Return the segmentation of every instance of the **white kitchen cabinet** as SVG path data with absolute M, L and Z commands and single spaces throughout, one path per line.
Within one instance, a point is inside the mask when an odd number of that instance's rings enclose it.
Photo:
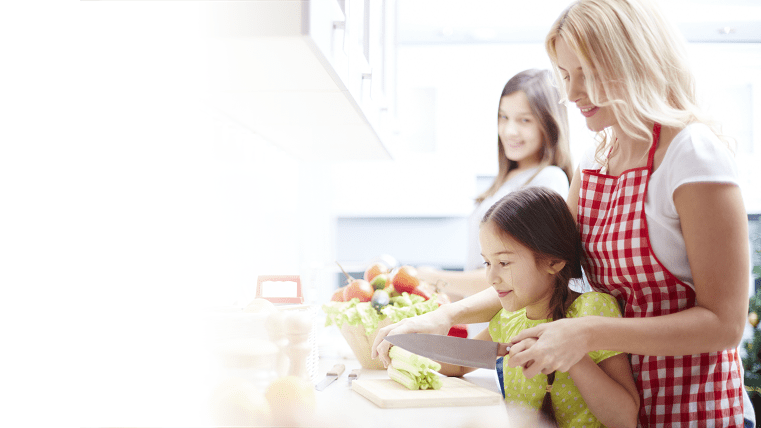
M 390 159 L 388 121 L 393 94 L 394 18 L 395 0 L 349 0 L 339 3 L 335 0 L 208 2 L 208 83 L 206 97 L 211 106 L 240 124 L 299 158 L 336 160 L 355 159 Z

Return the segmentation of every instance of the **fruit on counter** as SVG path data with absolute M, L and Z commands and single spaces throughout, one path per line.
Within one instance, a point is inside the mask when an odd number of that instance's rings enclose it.
M 342 286 L 344 287 L 340 287 L 336 290 L 334 292 L 331 297 L 331 301 L 342 302 L 344 302 L 344 291 L 346 287 L 347 286 Z
M 388 293 L 390 297 L 395 297 L 400 295 L 400 293 L 395 290 L 393 286 L 389 283 L 386 288 L 383 289 Z
M 453 325 L 450 329 L 448 333 L 448 336 L 458 337 L 462 338 L 466 338 L 468 337 L 468 333 L 467 326 L 464 324 L 456 324 L 458 325 Z
M 397 292 L 401 293 L 405 292 L 412 293 L 420 283 L 420 281 L 417 277 L 417 270 L 412 266 L 406 265 L 399 268 L 392 278 L 392 284 Z
M 344 301 L 349 301 L 353 298 L 358 298 L 360 302 L 369 302 L 372 298 L 375 289 L 371 286 L 369 282 L 363 279 L 354 279 L 348 284 L 344 290 Z
M 343 287 L 343 297 L 337 289 L 331 297 L 331 301 L 348 301 L 356 297 L 362 302 L 371 300 L 374 290 L 384 290 L 392 297 L 400 296 L 403 292 L 420 296 L 426 300 L 431 299 L 435 296 L 439 305 L 451 302 L 445 294 L 437 292 L 437 288 L 426 282 L 420 280 L 417 276 L 417 270 L 413 266 L 405 265 L 391 272 L 385 264 L 381 262 L 372 263 L 364 272 L 364 281 L 368 282 L 373 291 L 368 290 L 362 283 L 357 283 L 358 280 L 349 275 L 343 268 L 340 263 L 336 263 L 347 278 L 347 285 Z
M 385 273 L 375 276 L 370 282 L 371 286 L 376 290 L 382 290 L 388 287 L 391 283 L 390 274 Z
M 450 298 L 445 293 L 437 292 L 435 288 L 430 284 L 424 281 L 420 281 L 419 285 L 412 290 L 410 294 L 418 295 L 426 299 L 435 299 L 440 306 L 447 303 L 451 303 Z
M 364 279 L 369 282 L 372 282 L 375 277 L 381 274 L 389 274 L 389 269 L 384 263 L 380 262 L 376 262 L 367 267 L 364 272 Z
M 376 309 L 379 313 L 383 307 L 387 306 L 390 302 L 390 297 L 387 291 L 383 290 L 384 289 L 375 290 L 371 300 L 371 306 Z
M 441 379 L 436 371 L 441 369 L 440 364 L 430 359 L 412 353 L 397 346 L 392 346 L 389 352 L 389 356 L 392 360 L 387 371 L 391 379 L 412 390 L 423 389 L 440 389 L 442 385 Z
M 266 389 L 265 396 L 271 412 L 272 420 L 274 426 L 306 426 L 314 416 L 316 405 L 316 398 L 313 384 L 305 379 L 294 376 L 286 376 L 274 380 Z
M 415 294 L 420 296 L 426 299 L 426 300 L 431 298 L 432 297 L 434 293 L 430 291 L 427 287 L 423 287 L 424 283 L 421 283 L 421 284 L 410 291 L 408 292 L 411 294 Z
M 226 379 L 219 383 L 211 393 L 210 402 L 211 415 L 217 426 L 266 426 L 271 425 L 271 413 L 269 403 L 263 394 L 249 380 L 235 377 Z

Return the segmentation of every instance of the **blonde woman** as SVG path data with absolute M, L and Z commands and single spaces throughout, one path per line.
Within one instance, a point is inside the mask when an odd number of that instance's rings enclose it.
M 490 187 L 475 199 L 475 207 L 468 220 L 467 260 L 464 271 L 446 271 L 423 266 L 417 268 L 418 277 L 432 284 L 442 281 L 447 283 L 445 292 L 455 299 L 474 294 L 489 287 L 485 277 L 478 239 L 478 232 L 481 219 L 492 204 L 511 192 L 524 187 L 537 186 L 547 187 L 566 197 L 569 187 L 569 182 L 573 172 L 569 149 L 567 112 L 565 106 L 559 104 L 560 94 L 552 84 L 551 73 L 547 70 L 529 69 L 516 74 L 505 85 L 500 96 L 497 115 L 498 133 L 497 148 L 498 172 Z
M 606 350 L 630 353 L 632 368 L 641 400 L 639 424 L 646 427 L 753 427 L 755 418 L 744 388 L 738 348 L 746 321 L 748 305 L 749 262 L 747 217 L 738 184 L 738 175 L 732 153 L 697 106 L 693 78 L 687 65 L 684 43 L 654 4 L 644 0 L 579 0 L 562 13 L 547 35 L 546 46 L 569 104 L 578 108 L 590 129 L 598 132 L 599 143 L 580 164 L 572 179 L 568 203 L 579 224 L 586 257 L 585 272 L 594 290 L 612 294 L 621 306 L 624 318 L 587 317 L 561 320 L 527 329 L 512 338 L 509 365 L 522 368 L 525 376 L 569 370 L 589 351 Z M 383 336 L 412 331 L 437 331 L 448 323 L 466 323 L 490 318 L 499 308 L 497 297 L 486 291 L 427 317 L 418 317 L 397 326 L 392 325 L 378 335 L 376 352 L 384 353 Z

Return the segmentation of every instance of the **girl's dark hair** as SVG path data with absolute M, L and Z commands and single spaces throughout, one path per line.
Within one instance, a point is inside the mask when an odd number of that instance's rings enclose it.
M 536 260 L 551 260 L 564 261 L 565 265 L 554 277 L 554 290 L 550 303 L 550 315 L 552 320 L 563 319 L 572 301 L 569 297 L 573 292 L 569 287 L 570 280 L 582 278 L 582 265 L 583 249 L 575 220 L 562 196 L 552 190 L 541 187 L 527 187 L 510 193 L 491 206 L 482 219 L 482 224 L 491 221 L 504 233 L 533 252 Z M 544 397 L 540 412 L 552 423 L 556 423 L 551 398 L 550 390 L 555 377 L 554 371 L 548 377 L 548 389 Z
M 528 99 L 531 110 L 538 122 L 544 138 L 543 150 L 540 163 L 541 167 L 552 165 L 563 169 L 570 183 L 573 172 L 569 144 L 569 129 L 566 106 L 560 104 L 560 94 L 557 88 L 552 84 L 550 70 L 529 69 L 520 72 L 507 81 L 499 98 L 521 91 L 524 92 Z M 491 186 L 483 193 L 476 198 L 476 202 L 480 203 L 485 199 L 495 194 L 506 181 L 508 173 L 518 166 L 516 162 L 509 160 L 506 155 L 503 145 L 498 135 L 498 172 Z

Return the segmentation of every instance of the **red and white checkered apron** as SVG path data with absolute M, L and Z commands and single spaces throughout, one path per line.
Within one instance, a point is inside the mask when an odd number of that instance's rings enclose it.
M 606 175 L 599 170 L 583 170 L 578 209 L 578 220 L 588 262 L 586 273 L 593 290 L 611 293 L 618 301 L 625 317 L 647 317 L 665 315 L 695 306 L 695 294 L 692 288 L 675 277 L 658 260 L 650 246 L 645 209 L 647 189 L 655 151 L 660 135 L 660 125 L 656 124 L 647 166 L 628 170 L 618 177 Z M 742 427 L 743 421 L 742 384 L 740 372 L 740 359 L 736 348 L 719 352 L 680 356 L 655 356 L 631 355 L 631 362 L 641 399 L 639 425 L 645 427 Z

